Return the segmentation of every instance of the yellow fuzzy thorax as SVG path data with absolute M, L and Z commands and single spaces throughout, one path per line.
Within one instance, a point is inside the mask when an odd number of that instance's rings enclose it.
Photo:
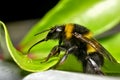
M 66 39 L 70 39 L 72 37 L 72 33 L 74 28 L 74 25 L 72 24 L 66 24 L 65 27 L 65 31 Z

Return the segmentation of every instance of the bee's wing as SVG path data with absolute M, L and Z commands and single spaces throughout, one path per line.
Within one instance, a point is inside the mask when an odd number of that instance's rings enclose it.
M 75 32 L 73 35 L 77 38 L 85 42 L 90 45 L 98 52 L 103 55 L 111 61 L 113 62 L 117 62 L 113 56 L 101 45 L 98 41 L 93 38 L 90 38 L 90 39 L 81 35 L 81 34 Z
M 96 49 L 96 51 L 103 55 L 105 55 L 105 57 L 109 59 L 109 60 L 113 62 L 117 62 L 113 56 L 101 45 L 98 41 L 92 38 L 93 39 L 86 39 L 91 41 L 91 44 L 90 42 L 91 46 L 93 45 L 96 47 L 92 47 Z

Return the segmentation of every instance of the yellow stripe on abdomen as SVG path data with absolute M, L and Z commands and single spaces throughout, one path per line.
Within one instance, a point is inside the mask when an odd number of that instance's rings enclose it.
M 93 52 L 97 52 L 96 51 L 91 45 L 87 44 L 87 52 L 88 54 Z

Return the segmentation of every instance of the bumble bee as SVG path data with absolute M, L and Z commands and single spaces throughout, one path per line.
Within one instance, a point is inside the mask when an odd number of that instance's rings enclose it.
M 59 61 L 58 64 L 59 64 L 65 61 L 69 54 L 74 54 L 79 61 L 81 61 L 81 62 L 83 66 L 83 72 L 86 73 L 95 74 L 104 75 L 104 74 L 101 69 L 101 67 L 102 67 L 104 63 L 104 59 L 105 57 L 111 61 L 113 62 L 117 62 L 116 61 L 112 55 L 100 44 L 92 37 L 92 32 L 91 34 L 90 30 L 83 26 L 77 24 L 69 23 L 70 24 L 58 25 L 53 27 L 47 30 L 43 31 L 43 32 L 47 31 L 49 31 L 46 37 L 36 43 L 29 48 L 28 52 L 30 52 L 31 48 L 40 43 L 44 41 L 47 41 L 51 39 L 55 40 L 56 38 L 58 41 L 58 45 L 57 45 L 51 49 L 51 50 L 50 54 L 46 57 L 46 61 L 48 61 L 50 57 L 57 55 L 59 55 L 61 51 L 64 51 L 65 52 L 63 56 Z M 35 35 L 37 35 L 41 33 L 43 33 L 41 32 L 37 34 Z

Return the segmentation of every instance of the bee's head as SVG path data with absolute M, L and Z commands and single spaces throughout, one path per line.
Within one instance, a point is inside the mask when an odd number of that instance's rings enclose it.
M 62 33 L 64 30 L 63 26 L 56 26 L 52 28 L 51 28 L 47 35 L 46 39 L 56 39 L 61 38 L 59 37 L 63 34 Z
M 49 31 L 46 37 L 36 43 L 29 48 L 28 53 L 29 53 L 32 48 L 36 45 L 42 42 L 46 41 L 50 39 L 59 39 L 61 37 L 63 30 L 64 32 L 64 27 L 62 26 L 56 26 L 50 29 L 45 30 L 36 34 L 35 35 L 35 36 L 45 32 L 48 31 Z

